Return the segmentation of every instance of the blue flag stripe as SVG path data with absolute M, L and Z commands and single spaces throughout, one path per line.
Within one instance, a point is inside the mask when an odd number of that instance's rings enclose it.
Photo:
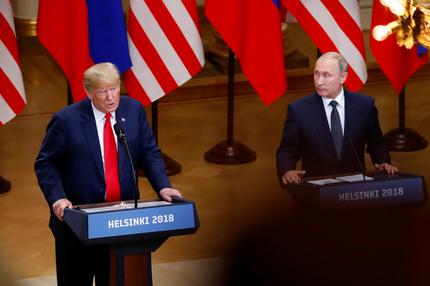
M 107 62 L 111 62 L 115 64 L 121 73 L 125 72 L 132 65 L 129 53 L 127 38 L 126 29 L 121 0 L 87 0 L 89 37 L 90 53 L 94 63 Z

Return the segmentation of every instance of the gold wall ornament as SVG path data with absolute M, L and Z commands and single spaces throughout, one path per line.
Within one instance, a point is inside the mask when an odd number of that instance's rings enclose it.
M 418 11 L 416 14 L 418 15 L 419 19 L 419 29 L 417 32 L 417 41 L 424 46 L 430 48 L 430 1 L 426 0 L 428 1 L 417 1 L 417 7 Z
M 380 0 L 381 4 L 389 8 L 391 12 L 397 16 L 397 20 L 394 21 L 385 25 L 379 25 L 375 26 L 372 32 L 373 37 L 378 41 L 383 41 L 390 35 L 394 33 L 396 34 L 396 38 L 398 46 L 404 46 L 410 50 L 416 42 L 430 49 L 430 0 Z

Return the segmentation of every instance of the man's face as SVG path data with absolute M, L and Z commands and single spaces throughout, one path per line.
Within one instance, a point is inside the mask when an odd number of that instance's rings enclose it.
M 342 88 L 343 84 L 347 77 L 347 72 L 340 72 L 338 63 L 335 59 L 329 58 L 319 58 L 316 63 L 314 73 L 314 82 L 317 94 L 322 97 L 333 99 L 339 94 Z
M 120 85 L 119 81 L 114 84 L 101 84 L 96 88 L 91 91 L 87 91 L 88 96 L 98 110 L 104 113 L 110 113 L 114 112 L 117 108 L 119 104 L 120 98 Z

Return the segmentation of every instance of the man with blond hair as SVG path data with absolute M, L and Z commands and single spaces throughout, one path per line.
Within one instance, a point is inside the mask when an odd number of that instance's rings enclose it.
M 91 286 L 95 277 L 96 285 L 109 285 L 109 250 L 106 245 L 84 246 L 63 222 L 64 209 L 74 205 L 121 201 L 133 199 L 135 190 L 133 176 L 137 177 L 133 172 L 125 152 L 119 145 L 113 126 L 120 121 L 127 138 L 134 166 L 144 171 L 152 187 L 163 200 L 170 201 L 173 196 L 181 196 L 179 191 L 172 188 L 165 171 L 165 167 L 142 105 L 137 101 L 126 96 L 120 96 L 120 75 L 116 67 L 110 63 L 99 63 L 87 69 L 84 74 L 84 87 L 88 97 L 55 113 L 48 125 L 45 137 L 35 163 L 35 170 L 41 189 L 50 208 L 51 215 L 49 225 L 55 238 L 57 277 L 57 285 L 72 285 Z

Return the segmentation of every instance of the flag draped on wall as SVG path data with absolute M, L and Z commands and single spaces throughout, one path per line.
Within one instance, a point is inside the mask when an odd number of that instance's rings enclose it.
M 124 75 L 125 85 L 130 95 L 138 99 L 144 104 L 153 102 L 187 81 L 201 69 L 205 63 L 203 50 L 199 32 L 199 27 L 195 0 L 130 0 L 128 31 L 130 54 L 133 65 Z
M 94 0 L 90 1 L 80 0 L 69 1 L 65 0 L 40 0 L 37 27 L 37 33 L 41 42 L 57 62 L 65 74 L 70 85 L 74 101 L 78 101 L 86 97 L 83 87 L 83 72 L 93 64 L 108 61 L 114 63 L 123 72 L 129 68 L 131 64 L 129 55 L 121 0 Z
M 0 127 L 13 118 L 24 109 L 26 102 L 25 92 L 23 82 L 18 51 L 17 41 L 14 26 L 12 9 L 10 2 L 8 0 L 4 1 L 0 1 Z
M 264 104 L 268 105 L 284 94 L 286 90 L 287 86 L 285 70 L 282 37 L 279 12 L 278 7 L 278 1 L 258 0 L 206 0 L 206 14 L 209 20 L 227 44 L 236 55 L 241 65 L 243 72 L 253 87 L 260 96 Z
M 367 69 L 365 59 L 365 53 L 363 35 L 361 27 L 358 0 L 341 0 L 337 1 L 329 0 L 282 0 L 288 11 L 291 12 L 301 25 L 321 52 L 336 51 L 342 54 L 348 63 L 349 67 L 349 74 L 345 84 L 350 90 L 355 91 L 360 89 L 367 79 Z
M 407 49 L 404 47 L 399 47 L 396 42 L 396 35 L 393 34 L 383 41 L 379 42 L 372 37 L 370 39 L 370 47 L 373 54 L 380 67 L 391 83 L 397 93 L 400 93 L 410 76 L 417 70 L 427 62 L 427 53 L 419 57 L 416 45 L 411 49 Z M 374 1 L 373 7 L 371 29 L 377 25 L 385 25 L 397 18 L 395 15 L 390 12 L 388 8 L 384 6 L 378 1 Z

